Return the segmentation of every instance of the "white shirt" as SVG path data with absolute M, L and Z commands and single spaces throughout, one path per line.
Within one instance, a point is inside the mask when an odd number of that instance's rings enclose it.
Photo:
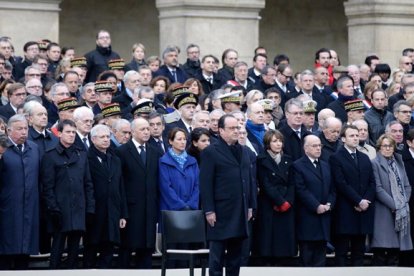
M 138 153 L 141 154 L 141 148 L 139 147 L 144 146 L 145 149 L 145 144 L 141 144 L 138 142 L 133 138 L 132 137 L 132 141 L 137 149 Z

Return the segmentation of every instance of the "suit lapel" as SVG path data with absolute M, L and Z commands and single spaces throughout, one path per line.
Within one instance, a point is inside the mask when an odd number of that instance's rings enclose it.
M 224 157 L 233 163 L 239 165 L 239 164 L 233 154 L 230 150 L 228 146 L 224 144 L 226 142 L 220 141 L 219 142 L 215 144 L 216 150 L 221 153 Z M 242 154 L 242 159 L 243 157 L 243 152 Z
M 320 179 L 322 179 L 321 171 L 320 173 L 311 162 L 309 158 L 305 157 L 304 158 L 304 165 L 307 166 L 310 171 L 316 176 Z
M 139 155 L 138 150 L 135 146 L 135 145 L 131 139 L 128 143 L 129 147 L 129 151 L 133 157 L 137 162 L 139 165 L 145 169 L 145 167 L 142 161 L 140 156 Z

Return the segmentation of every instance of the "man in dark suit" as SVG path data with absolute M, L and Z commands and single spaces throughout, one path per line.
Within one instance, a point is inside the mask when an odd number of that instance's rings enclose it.
M 330 227 L 331 209 L 335 201 L 335 196 L 334 187 L 331 178 L 329 163 L 320 159 L 322 146 L 321 141 L 316 135 L 309 135 L 304 138 L 304 146 L 305 156 L 297 160 L 293 165 L 293 177 L 296 189 L 297 203 L 297 235 L 299 243 L 300 253 L 300 257 L 303 266 L 325 266 L 326 256 L 326 242 L 330 240 Z
M 345 125 L 341 132 L 341 138 L 344 145 L 335 153 L 330 157 L 331 172 L 334 182 L 337 194 L 336 205 L 333 214 L 334 243 L 335 247 L 335 258 L 337 266 L 345 266 L 347 263 L 347 256 L 350 248 L 351 254 L 351 262 L 353 266 L 363 266 L 363 258 L 365 250 L 365 244 L 366 236 L 373 233 L 374 208 L 373 206 L 376 190 L 375 180 L 371 163 L 369 157 L 365 154 L 356 150 L 359 143 L 359 132 L 357 127 L 352 125 Z
M 199 80 L 201 83 L 205 94 L 209 94 L 212 91 L 218 89 L 226 82 L 222 80 L 222 79 L 219 74 L 214 73 L 215 67 L 215 57 L 212 55 L 207 55 L 202 58 L 201 65 L 201 70 L 196 73 L 195 78 Z
M 327 96 L 329 101 L 329 102 L 334 100 L 333 99 L 330 95 L 331 95 L 333 91 L 332 87 L 328 85 L 329 73 L 327 69 L 322 66 L 314 69 L 315 73 L 314 80 L 315 80 L 315 84 L 313 88 L 313 93 L 317 93 L 317 92 Z
M 133 97 L 135 89 L 137 89 L 140 85 L 140 80 L 141 78 L 138 72 L 132 70 L 125 73 L 124 78 L 125 90 L 121 92 L 121 94 L 113 99 L 113 102 L 117 102 L 120 106 L 123 113 L 123 118 L 125 118 L 126 114 L 130 112 L 131 108 L 131 104 L 133 101 Z
M 254 84 L 261 80 L 262 71 L 263 69 L 267 64 L 267 56 L 264 54 L 258 53 L 260 54 L 255 54 L 255 56 L 253 58 L 253 67 L 249 68 L 248 71 L 248 78 L 252 80 Z
M 111 268 L 113 256 L 114 246 L 120 244 L 120 229 L 125 228 L 127 215 L 126 197 L 123 182 L 121 165 L 121 161 L 110 148 L 110 129 L 105 125 L 97 125 L 91 129 L 92 144 L 88 151 L 88 159 L 92 182 L 94 187 L 95 205 L 96 212 L 94 217 L 86 226 L 86 233 L 84 241 L 85 248 L 84 253 L 84 268 Z M 97 263 L 97 254 L 99 251 L 99 260 Z
M 285 139 L 284 147 L 283 149 L 284 153 L 292 157 L 292 160 L 296 160 L 303 156 L 304 153 L 303 148 L 303 138 L 309 133 L 303 125 L 304 113 L 303 103 L 296 99 L 291 99 L 285 104 L 286 122 L 280 129 L 280 132 L 284 135 Z
M 163 76 L 167 77 L 170 81 L 170 83 L 177 83 L 175 82 L 184 83 L 188 78 L 188 77 L 185 71 L 178 66 L 179 65 L 178 60 L 178 53 L 176 48 L 174 47 L 168 46 L 163 52 L 163 57 L 164 65 L 162 65 L 159 69 L 159 70 L 154 73 L 154 77 L 159 76 Z
M 93 125 L 94 121 L 93 119 L 94 117 L 92 110 L 87 107 L 83 106 L 76 109 L 75 110 L 73 114 L 73 119 L 76 125 L 76 135 L 75 142 L 74 144 L 80 148 L 85 150 L 87 152 L 91 144 L 90 135 L 89 135 Z
M 163 131 L 165 128 L 165 121 L 161 113 L 153 112 L 148 115 L 148 120 L 150 128 L 150 134 L 151 136 L 148 142 L 152 145 L 156 147 L 161 151 L 164 153 L 167 151 L 169 146 L 167 137 L 163 136 Z
M 342 76 L 337 80 L 338 98 L 334 101 L 328 104 L 327 108 L 328 108 L 334 111 L 336 117 L 340 119 L 343 123 L 347 122 L 347 114 L 345 110 L 344 103 L 351 100 L 355 99 L 354 96 L 353 80 L 348 76 Z
M 7 92 L 9 100 L 8 104 L 0 107 L 0 116 L 1 116 L 7 120 L 14 115 L 17 114 L 17 108 L 22 105 L 25 101 L 27 94 L 26 89 L 24 85 L 20 83 L 16 83 L 10 85 Z
M 150 136 L 150 129 L 148 121 L 142 118 L 137 118 L 131 123 L 132 136 L 131 140 L 117 148 L 117 154 L 121 160 L 122 170 L 122 174 L 124 178 L 125 192 L 127 196 L 128 220 L 125 230 L 121 232 L 121 243 L 119 260 L 121 268 L 128 268 L 130 264 L 130 257 L 132 252 L 135 252 L 136 264 L 137 268 L 147 269 L 152 267 L 151 259 L 155 244 L 156 228 L 157 218 L 159 208 L 158 203 L 158 159 L 163 155 L 160 151 L 148 143 Z
M 200 184 L 201 200 L 208 224 L 207 227 L 207 238 L 210 242 L 209 270 L 211 275 L 222 275 L 224 262 L 225 260 L 226 268 L 226 275 L 232 276 L 239 275 L 240 267 L 243 253 L 242 252 L 243 243 L 248 236 L 248 221 L 251 219 L 253 210 L 256 206 L 255 193 L 255 185 L 252 181 L 250 166 L 250 156 L 247 148 L 238 144 L 238 131 L 240 127 L 236 118 L 231 115 L 225 115 L 220 118 L 218 125 L 219 129 L 219 137 L 217 143 L 212 144 L 201 152 Z

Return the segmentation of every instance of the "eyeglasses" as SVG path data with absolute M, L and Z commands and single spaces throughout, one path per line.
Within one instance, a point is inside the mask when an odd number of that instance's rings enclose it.
M 94 120 L 81 120 L 82 123 L 86 124 L 90 123 L 88 124 L 93 124 Z
M 383 144 L 385 145 L 381 145 L 381 148 L 389 149 L 393 148 L 393 146 L 389 144 Z
M 29 86 L 26 88 L 35 89 L 41 89 L 44 87 L 40 86 Z
M 411 65 L 413 64 L 409 62 L 407 62 L 403 64 L 407 65 Z
M 110 39 L 110 36 L 100 36 L 102 37 L 98 37 L 98 39 Z
M 5 65 L 5 62 L 0 62 L 0 65 Z
M 292 79 L 292 76 L 288 76 L 282 73 L 281 74 L 287 79 Z
M 70 96 L 70 95 L 69 91 L 68 93 L 62 92 L 60 93 L 56 93 L 57 96 Z

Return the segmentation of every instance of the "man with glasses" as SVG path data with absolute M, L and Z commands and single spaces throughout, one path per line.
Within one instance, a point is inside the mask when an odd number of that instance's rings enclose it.
M 24 71 L 24 81 L 20 81 L 20 82 L 25 83 L 29 80 L 35 78 L 41 80 L 41 75 L 40 68 L 37 66 L 31 65 L 27 67 L 26 68 Z
M 50 124 L 54 124 L 59 119 L 58 110 L 58 103 L 64 99 L 68 98 L 70 97 L 70 93 L 66 84 L 62 83 L 57 83 L 52 86 L 50 94 L 51 96 L 52 102 L 46 107 L 48 111 L 48 116 L 49 114 L 48 120 Z
M 87 73 L 86 77 L 85 82 L 96 82 L 98 75 L 104 71 L 109 69 L 108 64 L 109 61 L 115 59 L 120 59 L 119 53 L 112 51 L 111 45 L 111 38 L 109 32 L 105 30 L 100 30 L 96 36 L 96 49 L 89 52 L 84 56 L 87 60 Z
M 288 155 L 293 159 L 291 160 L 296 160 L 303 156 L 304 153 L 303 148 L 303 138 L 309 133 L 303 125 L 304 116 L 304 112 L 303 103 L 296 99 L 291 99 L 286 102 L 285 106 L 286 124 L 281 127 L 280 132 L 285 136 L 285 142 L 283 148 L 283 152 Z
M 32 65 L 33 60 L 39 53 L 39 47 L 36 41 L 29 41 L 23 46 L 24 56 L 24 60 L 14 66 L 14 70 L 13 75 L 16 80 L 18 80 L 24 76 L 25 74 L 25 70 L 28 66 Z
M 8 104 L 0 107 L 0 116 L 4 117 L 7 120 L 14 115 L 17 114 L 17 109 L 23 105 L 25 101 L 27 94 L 26 89 L 24 85 L 20 83 L 15 83 L 10 85 L 7 91 L 9 100 Z
M 412 59 L 408 56 L 401 56 L 399 60 L 399 69 L 400 69 L 406 73 L 411 73 L 411 72 L 413 69 Z
M 304 138 L 304 149 L 305 155 L 293 163 L 293 179 L 296 191 L 297 199 L 297 215 L 299 219 L 297 221 L 297 235 L 299 243 L 301 265 L 307 267 L 325 266 L 326 260 L 326 243 L 330 240 L 331 214 L 332 206 L 335 202 L 335 191 L 331 176 L 331 170 L 328 162 L 321 159 L 322 146 L 321 141 L 316 135 L 309 135 Z
M 218 122 L 219 136 L 218 141 L 212 144 L 202 151 L 201 156 L 200 179 L 200 190 L 201 200 L 207 223 L 207 239 L 210 245 L 209 266 L 210 275 L 223 275 L 223 266 L 226 265 L 226 275 L 239 275 L 243 254 L 244 243 L 249 235 L 248 223 L 256 206 L 256 199 L 255 184 L 252 180 L 250 155 L 248 147 L 241 146 L 238 142 L 240 125 L 234 116 L 228 114 L 221 117 Z
M 87 107 L 83 106 L 76 109 L 75 110 L 73 114 L 73 118 L 76 125 L 76 132 L 75 145 L 77 145 L 79 149 L 80 148 L 84 149 L 86 151 L 88 150 L 91 144 L 90 132 L 93 126 L 94 120 L 94 115 L 92 111 Z
M 403 126 L 403 129 L 404 141 L 409 130 L 414 127 L 414 123 L 412 119 L 412 109 L 410 104 L 406 101 L 401 100 L 394 104 L 393 111 L 395 119 Z M 414 85 L 412 85 L 411 88 L 414 92 Z
M 43 86 L 40 80 L 35 78 L 34 78 L 27 81 L 25 86 L 28 93 L 29 94 L 34 95 L 40 97 L 43 95 Z
M 291 92 L 288 87 L 288 83 L 292 78 L 293 74 L 292 70 L 290 66 L 285 64 L 281 64 L 277 66 L 276 79 L 276 83 L 275 87 L 281 92 L 282 98 L 281 102 L 281 106 L 284 106 L 288 98 L 288 94 Z

